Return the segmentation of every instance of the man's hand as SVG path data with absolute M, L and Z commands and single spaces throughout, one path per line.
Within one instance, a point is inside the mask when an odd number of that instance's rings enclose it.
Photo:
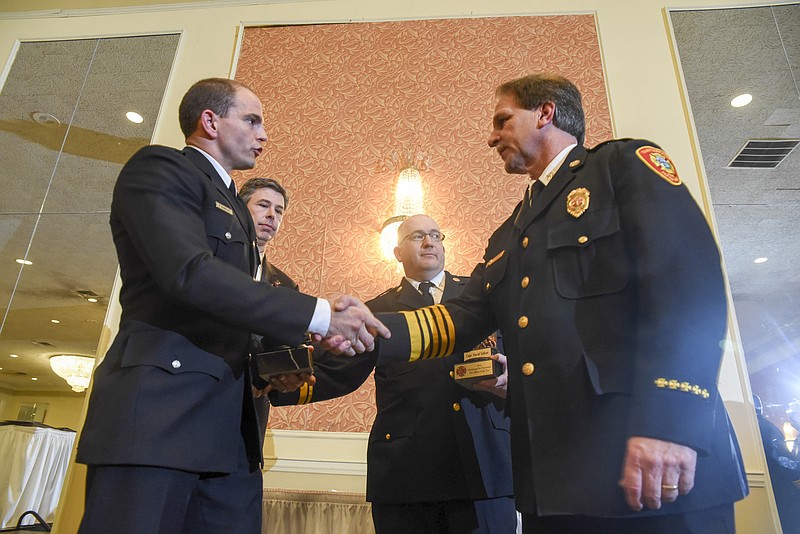
M 658 510 L 663 502 L 670 503 L 675 501 L 679 495 L 687 495 L 693 489 L 697 455 L 696 451 L 689 447 L 670 442 L 645 437 L 631 437 L 628 441 L 622 476 L 619 484 L 624 490 L 626 501 L 631 509 L 638 511 L 645 507 Z
M 282 393 L 289 393 L 296 390 L 305 383 L 311 386 L 317 383 L 317 378 L 313 375 L 306 373 L 291 373 L 293 374 L 277 375 L 270 378 L 267 386 L 261 389 L 253 388 L 253 398 L 256 399 L 272 391 L 279 391 Z
M 374 337 L 380 337 L 389 338 L 391 334 L 387 328 L 379 321 L 373 315 L 363 303 L 354 297 L 348 296 L 340 296 L 332 301 L 331 312 L 331 321 L 329 329 L 325 336 L 314 336 L 315 341 L 322 341 L 323 348 L 335 354 L 344 354 L 351 356 L 356 354 L 374 350 Z
M 500 362 L 503 368 L 502 374 L 496 377 L 482 380 L 475 383 L 472 388 L 478 391 L 484 391 L 495 395 L 502 398 L 506 398 L 508 377 L 507 360 L 505 355 L 498 353 L 490 355 L 490 358 Z

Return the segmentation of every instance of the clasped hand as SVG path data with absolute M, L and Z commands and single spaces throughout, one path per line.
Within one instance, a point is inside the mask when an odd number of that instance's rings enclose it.
M 335 354 L 343 354 L 351 356 L 374 350 L 376 337 L 390 338 L 391 333 L 370 311 L 362 302 L 354 297 L 344 295 L 331 300 L 331 320 L 328 332 L 324 335 L 314 335 L 314 340 L 323 343 L 323 348 Z

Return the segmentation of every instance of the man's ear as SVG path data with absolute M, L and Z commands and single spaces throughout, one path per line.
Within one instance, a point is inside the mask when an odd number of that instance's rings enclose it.
M 198 125 L 198 130 L 204 131 L 205 136 L 212 139 L 216 138 L 218 134 L 217 129 L 217 116 L 212 110 L 206 109 L 201 114 Z
M 541 112 L 539 126 L 542 127 L 553 122 L 556 107 L 554 102 L 547 101 L 540 105 Z
M 400 248 L 399 246 L 395 246 L 393 250 L 396 260 L 400 263 L 402 263 L 401 255 L 400 252 Z

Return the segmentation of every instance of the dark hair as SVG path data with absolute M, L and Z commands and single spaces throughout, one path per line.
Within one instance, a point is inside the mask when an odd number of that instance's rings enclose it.
M 244 202 L 246 204 L 257 190 L 264 188 L 272 189 L 282 195 L 284 200 L 284 208 L 288 208 L 289 199 L 288 198 L 288 194 L 283 186 L 276 180 L 272 178 L 263 178 L 257 177 L 248 179 L 239 189 L 239 196 Z
M 236 94 L 239 89 L 250 89 L 246 86 L 236 81 L 224 78 L 206 78 L 194 83 L 183 97 L 179 107 L 179 124 L 184 136 L 188 138 L 196 129 L 198 120 L 204 110 L 209 109 L 221 117 L 226 117 L 235 100 Z
M 547 73 L 539 73 L 508 81 L 499 86 L 496 92 L 497 96 L 506 95 L 513 95 L 521 106 L 532 111 L 547 101 L 555 103 L 555 110 L 553 124 L 561 130 L 574 136 L 577 140 L 579 145 L 583 145 L 585 134 L 585 119 L 579 90 L 571 81 L 559 75 Z

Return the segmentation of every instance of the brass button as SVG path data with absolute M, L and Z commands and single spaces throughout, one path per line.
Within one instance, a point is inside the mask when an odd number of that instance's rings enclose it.
M 388 440 L 391 438 L 391 434 L 387 433 L 385 436 L 385 439 Z
M 529 241 L 528 237 L 524 237 L 521 243 L 523 248 L 527 248 Z
M 491 288 L 491 283 L 488 283 L 487 281 L 485 288 L 486 291 L 489 291 Z
M 574 168 L 580 165 L 581 161 L 578 159 L 577 159 L 570 162 L 569 165 L 570 168 Z
M 527 288 L 529 284 L 530 280 L 528 276 L 524 276 L 521 282 L 521 287 L 523 288 Z
M 449 373 L 450 378 L 454 378 L 454 373 L 455 372 L 451 371 Z
M 526 363 L 522 365 L 522 372 L 525 376 L 529 376 L 533 374 L 535 368 L 533 364 L 529 362 Z
M 583 235 L 578 238 L 578 243 L 583 244 L 585 244 L 589 239 L 587 236 Z
M 457 412 L 460 411 L 461 407 L 459 403 L 458 404 L 457 402 L 453 404 L 453 410 Z
M 518 324 L 520 328 L 526 328 L 528 324 L 529 320 L 526 316 L 521 316 L 518 320 Z

